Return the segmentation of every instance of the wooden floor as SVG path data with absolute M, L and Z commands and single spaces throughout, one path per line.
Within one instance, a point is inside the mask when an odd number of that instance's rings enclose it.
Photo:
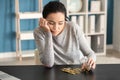
M 102 56 L 97 56 L 97 60 L 96 63 L 99 64 L 120 64 L 120 52 L 119 52 L 112 50 L 107 50 L 107 51 L 106 55 Z M 7 59 L 9 58 L 5 59 L 0 59 L 0 63 L 1 67 L 3 65 L 39 65 L 37 64 L 36 63 L 34 57 L 30 57 L 28 58 L 23 58 L 23 61 L 20 61 L 16 58 L 11 58 Z

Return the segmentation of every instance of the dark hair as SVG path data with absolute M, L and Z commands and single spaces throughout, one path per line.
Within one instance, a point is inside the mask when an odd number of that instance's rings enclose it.
M 65 14 L 65 21 L 67 18 L 67 14 L 65 6 L 60 2 L 56 1 L 50 1 L 49 3 L 44 6 L 42 14 L 43 16 L 43 18 L 45 18 L 51 13 L 61 12 Z

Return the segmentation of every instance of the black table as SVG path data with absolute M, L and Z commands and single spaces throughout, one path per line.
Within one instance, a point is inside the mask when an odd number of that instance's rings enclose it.
M 5 72 L 16 77 L 21 79 L 22 80 L 120 80 L 120 64 L 100 64 L 102 65 L 97 65 L 96 69 L 91 72 L 91 74 L 85 73 L 81 73 L 76 75 L 72 75 L 67 73 L 62 72 L 61 69 L 65 67 L 71 67 L 76 68 L 74 67 L 79 67 L 79 65 L 57 65 L 52 68 L 47 68 L 43 66 L 37 65 L 29 65 L 25 66 L 27 65 L 21 66 L 0 66 L 0 70 Z

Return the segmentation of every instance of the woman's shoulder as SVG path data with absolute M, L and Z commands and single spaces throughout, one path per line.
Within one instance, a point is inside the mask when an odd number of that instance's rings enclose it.
M 72 28 L 75 24 L 75 22 L 69 21 L 66 22 L 68 26 L 72 26 Z
M 71 29 L 76 31 L 77 30 L 80 28 L 78 24 L 74 22 L 70 21 L 67 22 L 67 27 L 68 25 Z
M 81 27 L 76 23 L 71 21 L 68 21 L 67 24 L 71 29 L 74 33 L 79 33 L 79 35 L 83 33 L 83 31 Z
M 76 28 L 80 26 L 76 23 L 71 21 L 67 21 L 67 25 L 72 28 Z

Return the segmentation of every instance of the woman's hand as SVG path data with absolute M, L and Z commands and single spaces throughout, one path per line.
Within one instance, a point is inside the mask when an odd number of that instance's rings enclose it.
M 91 69 L 95 69 L 96 68 L 96 64 L 92 58 L 89 58 L 87 62 L 82 64 L 82 69 L 84 70 L 85 69 L 90 70 Z
M 48 21 L 46 19 L 42 18 L 40 18 L 39 25 L 41 27 L 46 31 L 49 32 L 50 30 L 49 26 L 48 25 Z
M 91 58 L 89 58 L 87 64 L 93 69 L 97 68 L 96 67 L 96 64 L 94 60 Z

